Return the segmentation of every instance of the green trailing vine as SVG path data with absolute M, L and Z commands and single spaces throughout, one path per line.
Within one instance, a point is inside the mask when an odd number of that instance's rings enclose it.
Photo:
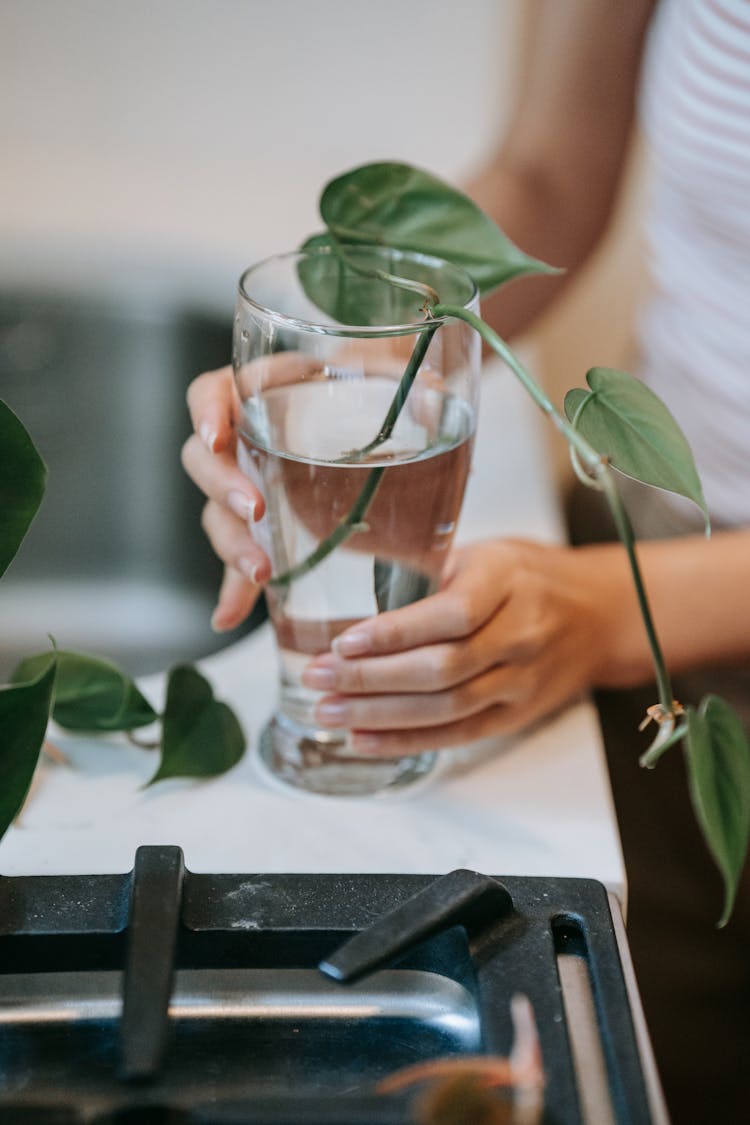
M 21 660 L 8 684 L 0 686 L 0 838 L 12 823 L 26 800 L 51 719 L 62 729 L 98 735 L 124 732 L 139 746 L 133 732 L 156 725 L 160 730 L 155 745 L 160 747 L 159 763 L 148 785 L 168 777 L 208 777 L 227 771 L 241 758 L 247 741 L 237 718 L 226 704 L 215 699 L 209 682 L 190 665 L 180 665 L 169 671 L 164 711 L 157 712 L 139 690 L 134 681 L 112 663 L 95 656 L 58 650 L 54 644 L 48 651 Z M 43 499 L 47 469 L 23 423 L 4 402 L 0 401 L 0 447 L 4 451 L 0 481 L 0 576 L 12 561 Z
M 637 558 L 633 531 L 615 479 L 618 473 L 689 498 L 702 510 L 708 534 L 709 519 L 702 488 L 688 443 L 665 405 L 649 388 L 626 372 L 596 367 L 587 372 L 588 389 L 574 388 L 565 395 L 564 412 L 558 410 L 505 341 L 472 310 L 429 299 L 421 309 L 429 326 L 421 332 L 381 428 L 366 446 L 348 455 L 346 462 L 356 463 L 387 439 L 403 406 L 435 329 L 434 320 L 460 319 L 469 324 L 508 367 L 567 442 L 575 470 L 583 483 L 603 492 L 627 557 L 653 662 L 659 699 L 643 721 L 657 723 L 656 736 L 640 761 L 651 769 L 670 747 L 682 743 L 696 820 L 724 881 L 724 905 L 718 925 L 724 926 L 731 915 L 750 837 L 750 745 L 739 718 L 726 702 L 712 695 L 695 705 L 675 700 Z M 419 169 L 393 163 L 365 165 L 329 182 L 321 197 L 320 212 L 328 230 L 305 243 L 338 256 L 340 274 L 335 288 L 317 286 L 314 270 L 301 280 L 320 308 L 347 324 L 370 323 L 346 287 L 347 245 L 374 245 L 435 255 L 466 269 L 483 295 L 516 276 L 557 271 L 520 251 L 466 196 Z M 310 556 L 271 581 L 282 586 L 317 565 L 339 544 L 360 530 L 380 480 L 374 467 L 350 512 Z
M 696 705 L 675 701 L 639 568 L 632 529 L 615 479 L 619 473 L 687 497 L 699 506 L 709 526 L 706 505 L 689 446 L 665 405 L 638 380 L 624 372 L 594 367 L 586 376 L 588 387 L 568 391 L 562 412 L 556 408 L 504 340 L 470 309 L 441 303 L 438 295 L 396 271 L 378 275 L 382 281 L 416 291 L 426 319 L 384 421 L 369 443 L 343 460 L 356 464 L 389 438 L 433 336 L 443 322 L 453 318 L 466 321 L 504 362 L 568 444 L 576 471 L 585 484 L 602 490 L 626 552 L 653 660 L 659 698 L 645 719 L 657 721 L 657 734 L 640 763 L 651 768 L 671 746 L 682 744 L 695 816 L 724 882 L 724 904 L 719 924 L 724 925 L 731 914 L 750 836 L 750 745 L 739 718 L 725 701 L 711 695 Z M 160 721 L 162 758 L 151 782 L 170 776 L 208 776 L 230 768 L 244 752 L 245 739 L 234 715 L 195 669 L 182 665 L 170 673 L 164 712 L 158 715 L 132 682 L 107 661 L 53 650 L 22 662 L 11 684 L 0 688 L 0 836 L 5 831 L 25 801 L 50 717 L 63 726 L 93 731 L 133 731 Z M 326 229 L 304 244 L 336 258 L 339 273 L 315 269 L 314 256 L 300 280 L 319 308 L 345 324 L 370 324 L 357 287 L 346 284 L 355 271 L 346 247 L 380 247 L 413 252 L 439 257 L 465 269 L 483 295 L 516 277 L 559 272 L 518 249 L 468 197 L 422 170 L 395 162 L 364 165 L 332 180 L 323 190 L 319 209 Z M 0 576 L 13 558 L 44 494 L 45 467 L 21 421 L 0 401 L 0 443 L 5 453 L 0 480 Z M 349 513 L 309 556 L 270 582 L 287 586 L 364 528 L 367 511 L 378 489 L 383 469 L 374 465 Z

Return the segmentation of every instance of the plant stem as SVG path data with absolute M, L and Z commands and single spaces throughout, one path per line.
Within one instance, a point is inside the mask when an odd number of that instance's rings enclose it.
M 383 422 L 375 438 L 360 449 L 352 452 L 342 460 L 345 464 L 359 461 L 375 448 L 389 439 L 399 415 L 404 405 L 433 336 L 438 326 L 431 326 L 420 333 Z
M 311 570 L 336 548 L 363 528 L 365 517 L 377 491 L 386 466 L 376 466 L 370 471 L 361 492 L 349 512 L 329 536 L 320 542 L 313 552 L 294 566 L 269 580 L 270 586 L 284 586 Z M 364 447 L 339 460 L 336 464 L 354 464 L 390 437 L 437 326 L 430 326 L 420 333 L 383 422 L 376 436 Z
M 313 552 L 294 566 L 281 574 L 270 579 L 267 585 L 274 586 L 285 586 L 314 568 L 336 548 L 357 532 L 367 529 L 364 518 L 374 498 L 381 481 L 386 466 L 377 466 L 370 471 L 363 488 L 349 513 L 336 527 L 332 533 L 319 543 Z
M 656 738 L 649 748 L 639 759 L 639 763 L 643 768 L 652 769 L 665 751 L 688 735 L 688 723 L 682 722 L 675 726 L 673 730 L 666 728 L 658 733 Z
M 504 340 L 477 315 L 462 307 L 439 303 L 430 310 L 434 317 L 451 317 L 463 320 L 476 330 L 480 336 L 505 362 L 512 370 L 534 401 L 575 449 L 587 469 L 594 477 L 598 476 L 603 460 L 599 453 L 582 437 L 558 411 L 546 394 L 524 367 L 518 358 Z
M 656 631 L 635 550 L 635 541 L 631 524 L 610 468 L 606 467 L 599 477 L 620 539 L 625 547 L 627 553 L 640 610 L 646 632 L 654 663 L 660 702 L 666 714 L 672 713 L 674 698 L 670 680 Z
M 613 518 L 618 535 L 626 550 L 641 613 L 655 669 L 660 702 L 665 716 L 672 714 L 674 702 L 671 684 L 653 620 L 636 554 L 633 531 L 610 467 L 606 459 L 596 451 L 557 409 L 502 338 L 475 314 L 459 306 L 438 304 L 431 311 L 435 317 L 451 316 L 469 323 L 493 350 L 501 357 L 516 375 L 536 403 L 552 421 L 575 451 L 586 469 L 603 490 Z

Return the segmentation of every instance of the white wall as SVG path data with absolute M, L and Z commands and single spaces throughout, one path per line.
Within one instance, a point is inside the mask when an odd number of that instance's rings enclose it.
M 24 280 L 189 295 L 220 306 L 231 304 L 235 278 L 249 259 L 294 245 L 316 226 L 316 202 L 320 187 L 331 175 L 364 161 L 386 158 L 408 159 L 457 182 L 468 173 L 503 131 L 514 81 L 515 44 L 521 0 L 227 0 L 0 0 L 0 288 Z

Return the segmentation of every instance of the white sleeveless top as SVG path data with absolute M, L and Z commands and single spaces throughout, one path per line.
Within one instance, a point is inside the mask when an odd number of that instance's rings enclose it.
M 683 428 L 692 447 L 712 517 L 720 525 L 750 524 L 750 0 L 661 0 L 647 48 L 640 110 L 652 156 L 652 183 L 646 223 L 654 291 L 638 325 L 644 379 L 663 398 Z

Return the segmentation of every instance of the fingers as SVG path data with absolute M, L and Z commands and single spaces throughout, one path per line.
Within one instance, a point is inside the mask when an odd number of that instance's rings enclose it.
M 502 704 L 495 704 L 468 718 L 438 726 L 402 730 L 372 731 L 355 731 L 350 733 L 349 740 L 352 750 L 363 757 L 384 758 L 398 758 L 408 755 L 463 746 L 482 738 L 513 733 L 528 724 L 530 717 L 525 711 Z
M 215 552 L 222 561 L 254 585 L 258 586 L 267 581 L 271 573 L 270 562 L 260 547 L 256 544 L 245 523 L 214 501 L 209 501 L 204 507 L 202 515 L 202 526 Z
M 188 389 L 187 401 L 193 427 L 208 451 L 212 453 L 222 452 L 232 447 L 234 440 L 234 426 L 240 412 L 239 398 L 235 386 L 232 368 L 228 366 L 202 374 L 192 381 Z
M 358 730 L 404 730 L 444 726 L 470 717 L 484 710 L 490 705 L 515 703 L 522 691 L 516 670 L 506 666 L 498 666 L 443 691 L 418 693 L 395 693 L 384 696 L 370 695 L 326 695 L 317 705 L 316 716 L 323 725 Z
M 228 566 L 212 619 L 212 627 L 218 632 L 233 629 L 248 615 L 258 597 L 260 585 L 270 577 L 271 569 L 269 561 L 252 537 L 252 525 L 264 514 L 265 506 L 262 496 L 238 467 L 231 453 L 211 454 L 197 435 L 193 435 L 183 447 L 182 459 L 185 469 L 195 482 L 210 499 L 203 509 L 202 526 L 216 554 Z
M 213 629 L 218 632 L 230 630 L 237 627 L 251 611 L 259 595 L 262 585 L 270 578 L 271 568 L 269 560 L 253 539 L 246 523 L 214 501 L 209 501 L 204 508 L 202 516 L 202 526 L 215 552 L 226 564 L 225 574 L 211 622 Z
M 333 642 L 333 651 L 345 658 L 384 655 L 469 636 L 481 627 L 503 607 L 509 592 L 505 587 L 502 560 L 505 546 L 500 543 L 486 545 L 484 552 L 471 549 L 456 553 L 450 579 L 440 591 L 431 597 L 400 609 L 387 612 L 362 622 L 341 633 Z M 488 561 L 487 553 L 497 557 Z
M 194 482 L 209 499 L 226 508 L 249 527 L 263 516 L 265 509 L 264 499 L 259 490 L 239 468 L 233 452 L 211 453 L 198 435 L 194 433 L 185 443 L 182 449 L 182 463 L 185 470 Z
M 226 566 L 217 604 L 211 619 L 211 627 L 218 633 L 231 630 L 240 625 L 250 613 L 261 591 L 261 587 L 249 580 L 238 571 Z
M 429 693 L 451 688 L 486 670 L 490 665 L 499 663 L 500 657 L 496 648 L 490 647 L 485 636 L 486 626 L 464 643 L 444 643 L 429 645 L 388 655 L 345 659 L 334 652 L 321 655 L 309 663 L 302 674 L 302 681 L 313 690 L 357 694 L 381 694 L 405 692 Z
M 208 498 L 202 517 L 202 526 L 215 552 L 227 564 L 216 607 L 212 616 L 212 627 L 219 632 L 235 628 L 244 620 L 257 600 L 261 585 L 270 577 L 270 562 L 252 538 L 252 526 L 266 512 L 262 495 L 238 466 L 235 455 L 235 426 L 241 410 L 231 367 L 226 367 L 199 376 L 192 382 L 188 391 L 188 405 L 195 432 L 185 443 L 182 450 L 182 462 L 186 472 Z
M 507 705 L 517 703 L 526 678 L 504 662 L 502 639 L 498 637 L 498 615 L 507 615 L 502 579 L 503 555 L 490 545 L 479 554 L 473 550 L 457 553 L 452 563 L 450 580 L 440 592 L 413 605 L 363 622 L 338 636 L 332 651 L 309 662 L 301 677 L 307 688 L 326 693 L 317 706 L 317 719 L 323 726 L 347 728 L 374 738 L 374 732 L 409 732 L 422 731 L 423 744 L 434 747 L 478 725 L 474 717 L 494 707 L 502 707 L 505 720 Z
M 601 620 L 600 601 L 611 596 L 607 585 L 597 593 L 588 562 L 573 550 L 502 540 L 456 552 L 445 586 L 436 594 L 410 606 L 363 621 L 339 635 L 330 652 L 313 659 L 302 674 L 306 686 L 322 693 L 316 712 L 322 726 L 348 730 L 358 754 L 389 757 L 467 743 L 490 734 L 513 732 L 562 705 L 595 678 Z

